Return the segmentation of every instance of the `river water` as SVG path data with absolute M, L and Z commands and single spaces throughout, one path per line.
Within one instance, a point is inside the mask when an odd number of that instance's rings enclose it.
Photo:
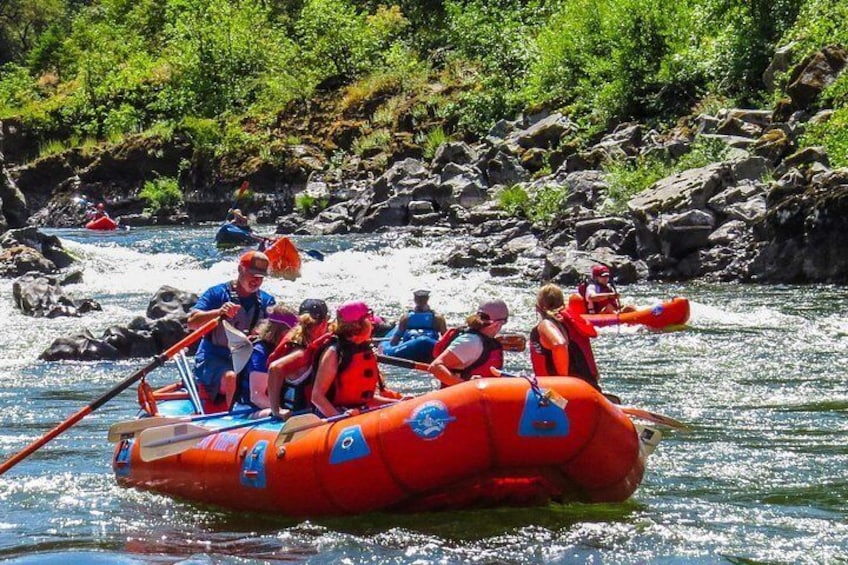
M 845 287 L 808 287 L 646 283 L 620 288 L 629 301 L 644 307 L 671 295 L 688 296 L 693 307 L 689 328 L 671 333 L 605 328 L 594 344 L 605 390 L 619 394 L 627 404 L 674 416 L 693 425 L 691 432 L 669 432 L 651 459 L 642 485 L 627 503 L 612 505 L 568 504 L 529 509 L 502 509 L 410 515 L 377 515 L 304 521 L 226 511 L 116 486 L 111 469 L 112 446 L 105 440 L 109 424 L 136 414 L 135 393 L 126 390 L 0 478 L 0 561 L 15 563 L 251 563 L 255 562 L 356 563 L 848 563 L 848 291 Z M 96 335 L 112 323 L 125 323 L 144 310 L 155 289 L 164 284 L 196 292 L 235 275 L 235 254 L 218 252 L 212 244 L 215 227 L 142 228 L 105 235 L 73 230 L 55 230 L 84 267 L 84 282 L 66 289 L 76 298 L 94 297 L 104 310 L 78 318 L 48 320 L 23 317 L 12 305 L 10 281 L 1 281 L 0 318 L 0 457 L 5 460 L 149 361 L 41 363 L 36 356 L 57 336 L 87 327 Z M 304 260 L 303 276 L 295 282 L 268 279 L 264 287 L 281 300 L 296 306 L 304 297 L 324 297 L 331 307 L 347 299 L 364 298 L 376 312 L 393 319 L 410 301 L 414 288 L 430 288 L 432 305 L 456 325 L 484 298 L 502 297 L 513 312 L 505 331 L 528 331 L 535 321 L 532 307 L 537 284 L 520 278 L 491 279 L 485 271 L 453 271 L 432 263 L 445 247 L 441 240 L 379 235 L 294 239 L 300 248 L 324 251 L 325 261 Z M 434 388 L 428 378 L 387 368 L 388 381 L 400 391 L 418 393 Z M 516 371 L 530 368 L 526 354 L 509 353 L 505 366 Z M 154 386 L 174 382 L 176 372 L 166 366 L 150 376 Z

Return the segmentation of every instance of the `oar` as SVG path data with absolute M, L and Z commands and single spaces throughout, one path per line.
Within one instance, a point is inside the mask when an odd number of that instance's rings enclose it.
M 216 429 L 212 429 L 190 423 L 180 423 L 150 428 L 141 432 L 138 437 L 141 459 L 146 462 L 163 458 L 181 453 L 195 446 L 200 439 L 231 430 L 263 424 L 271 421 L 275 418 L 271 416 L 247 421 Z
M 185 423 L 190 423 L 217 418 L 229 415 L 241 415 L 253 412 L 254 408 L 247 408 L 231 412 L 226 411 L 222 412 L 191 417 L 160 417 L 162 416 L 140 418 L 116 423 L 111 426 L 108 433 L 108 441 L 115 443 L 127 439 L 133 439 L 136 434 L 150 428 L 158 427 L 172 424 Z
M 344 413 L 323 419 L 314 414 L 304 414 L 291 417 L 285 423 L 275 438 L 275 447 L 279 447 L 288 443 L 297 437 L 298 433 L 352 417 L 361 414 L 371 412 L 395 405 L 397 402 L 393 402 L 358 411 L 354 413 Z
M 690 429 L 689 425 L 670 417 L 639 408 L 614 404 L 619 409 L 626 414 L 633 417 L 648 421 L 671 428 L 686 430 Z M 496 369 L 492 369 L 493 375 L 498 376 L 516 378 L 524 378 L 523 376 Z
M 526 348 L 526 336 L 519 334 L 500 334 L 495 336 L 495 339 L 503 346 L 504 350 L 512 352 L 523 352 Z M 379 337 L 377 338 L 372 338 L 372 341 L 377 342 L 391 341 L 392 337 Z
M 117 385 L 58 425 L 21 451 L 0 465 L 0 476 L 48 442 L 95 410 L 163 364 L 169 359 L 183 349 L 189 346 L 216 327 L 219 322 L 219 317 L 209 321 L 153 359 L 149 364 L 141 368 Z

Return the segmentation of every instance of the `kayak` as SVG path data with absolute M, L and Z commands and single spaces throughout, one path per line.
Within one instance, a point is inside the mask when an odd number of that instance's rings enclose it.
M 414 335 L 409 335 L 416 331 L 408 332 L 407 339 L 394 346 L 390 345 L 390 341 L 397 331 L 395 327 L 382 338 L 384 341 L 378 347 L 384 355 L 402 358 L 424 363 L 430 363 L 433 359 L 433 349 L 438 339 L 422 331 Z
M 690 315 L 689 301 L 685 298 L 677 297 L 665 301 L 652 307 L 633 311 L 608 314 L 586 314 L 582 298 L 575 294 L 569 302 L 569 309 L 581 308 L 580 316 L 595 326 L 602 327 L 622 324 L 633 325 L 642 325 L 654 329 L 660 330 L 672 327 L 685 325 Z
M 268 418 L 251 419 L 237 408 L 233 414 L 206 416 L 195 424 L 177 423 L 120 436 L 111 462 L 118 484 L 235 510 L 265 512 L 290 517 L 348 515 L 379 511 L 412 512 L 503 506 L 539 506 L 552 502 L 622 502 L 630 497 L 643 479 L 647 459 L 661 438 L 659 431 L 634 424 L 627 415 L 584 381 L 568 377 L 540 378 L 536 389 L 524 378 L 490 378 L 471 381 L 384 406 L 322 420 L 312 415 L 295 416 L 285 424 Z M 160 416 L 181 416 L 193 414 L 192 402 L 170 391 L 157 402 Z
M 257 239 L 249 228 L 243 228 L 230 223 L 224 223 L 218 230 L 215 236 L 216 243 L 220 246 L 234 246 L 251 245 L 256 243 Z
M 107 216 L 102 216 L 102 217 L 92 220 L 85 224 L 86 229 L 102 231 L 108 231 L 117 229 L 118 225 L 116 221 Z

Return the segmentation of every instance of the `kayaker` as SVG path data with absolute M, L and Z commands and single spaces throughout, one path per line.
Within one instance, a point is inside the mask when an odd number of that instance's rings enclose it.
M 316 360 L 316 352 L 331 338 L 327 331 L 328 321 L 328 309 L 326 303 L 319 299 L 306 299 L 301 304 L 298 311 L 298 322 L 294 327 L 283 339 L 269 357 L 268 378 L 268 403 L 271 415 L 284 420 L 294 411 L 311 410 L 311 393 L 314 380 Z
M 529 342 L 531 363 L 536 376 L 571 376 L 583 379 L 599 390 L 599 376 L 589 338 L 597 335 L 595 328 L 589 323 L 568 311 L 562 290 L 556 284 L 549 284 L 542 287 L 537 294 L 536 310 L 541 318 L 540 322 L 531 330 Z
M 457 384 L 475 377 L 492 377 L 491 368 L 503 368 L 503 346 L 494 338 L 508 320 L 509 314 L 507 305 L 501 300 L 493 300 L 481 304 L 477 311 L 466 318 L 466 328 L 453 328 L 445 333 L 433 349 L 435 358 L 428 369 L 445 387 Z
M 430 308 L 429 303 L 430 291 L 425 289 L 420 289 L 413 292 L 414 306 L 406 313 L 402 315 L 397 324 L 395 332 L 389 344 L 395 346 L 402 341 L 406 341 L 420 335 L 425 335 L 437 339 L 447 331 L 446 323 L 444 317 Z
M 335 337 L 321 354 L 317 367 L 311 398 L 312 404 L 318 414 L 324 417 L 334 416 L 343 411 L 355 412 L 367 406 L 389 403 L 397 399 L 382 396 L 383 385 L 375 354 L 371 347 L 372 325 L 373 314 L 371 310 L 363 301 L 345 302 L 337 308 L 335 321 L 330 328 Z
M 579 287 L 578 292 L 583 296 L 586 303 L 587 312 L 591 314 L 629 312 L 634 310 L 633 306 L 626 306 L 622 307 L 619 300 L 620 295 L 610 282 L 610 270 L 606 266 L 600 265 L 595 265 L 592 269 L 591 273 L 592 281 L 585 285 L 585 290 Z
M 189 313 L 187 321 L 190 330 L 194 330 L 210 320 L 222 316 L 230 321 L 231 325 L 249 335 L 260 320 L 265 318 L 268 307 L 275 305 L 275 299 L 260 288 L 269 270 L 270 261 L 264 253 L 252 250 L 240 255 L 237 279 L 216 285 L 206 290 Z M 195 357 L 195 375 L 206 397 L 214 404 L 226 401 L 227 407 L 231 406 L 236 390 L 236 376 L 233 370 L 232 360 L 224 327 L 220 326 L 202 338 Z
M 266 408 L 270 407 L 268 392 L 269 372 L 268 374 L 269 357 L 290 330 L 298 324 L 298 315 L 286 305 L 276 304 L 269 309 L 267 317 L 258 323 L 255 330 L 257 340 L 253 346 L 253 351 L 247 365 L 238 373 L 238 384 L 236 397 L 242 404 L 249 404 L 257 408 Z
M 245 230 L 250 230 L 249 224 L 249 220 L 243 213 L 239 208 L 229 209 L 228 213 L 227 222 Z
M 87 210 L 86 215 L 86 219 L 89 221 L 93 221 L 105 217 L 109 218 L 109 216 L 105 209 L 105 205 L 102 201 L 94 207 Z

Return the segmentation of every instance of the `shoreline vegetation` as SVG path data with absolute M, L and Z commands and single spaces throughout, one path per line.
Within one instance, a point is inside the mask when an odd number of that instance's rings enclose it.
M 279 233 L 335 233 L 445 224 L 474 231 L 484 204 L 522 228 L 513 237 L 531 233 L 550 251 L 576 241 L 581 251 L 611 250 L 615 264 L 634 263 L 632 278 L 687 279 L 711 274 L 720 280 L 846 282 L 848 266 L 844 251 L 824 265 L 799 265 L 784 277 L 771 267 L 843 229 L 848 159 L 848 52 L 847 6 L 834 0 L 675 0 L 449 1 L 351 2 L 343 0 L 166 0 L 9 0 L 0 11 L 0 117 L 5 164 L 2 229 L 28 225 L 78 225 L 74 197 L 104 200 L 130 225 L 216 220 L 244 179 L 252 186 L 246 205 L 259 221 L 276 223 Z M 689 255 L 719 245 L 722 250 L 693 262 Z M 583 241 L 587 221 L 601 222 Z M 684 232 L 688 239 L 682 248 L 671 240 Z M 723 255 L 742 252 L 742 266 Z

